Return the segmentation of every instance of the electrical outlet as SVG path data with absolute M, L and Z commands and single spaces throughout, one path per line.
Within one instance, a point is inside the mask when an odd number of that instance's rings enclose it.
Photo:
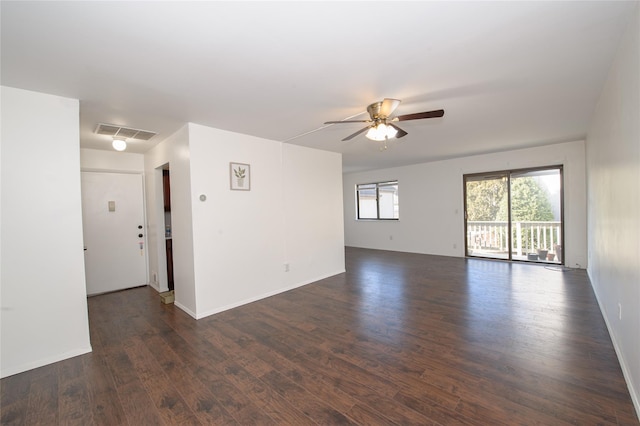
M 289 263 L 285 263 L 284 266 L 284 270 L 285 272 L 289 272 L 290 271 L 290 267 Z
M 619 320 L 623 319 L 622 318 L 622 310 L 621 303 L 618 303 L 618 312 Z
M 457 244 L 455 242 L 453 245 L 453 249 L 456 249 L 457 248 Z
M 158 273 L 154 272 L 152 274 L 152 282 L 157 283 L 157 274 Z

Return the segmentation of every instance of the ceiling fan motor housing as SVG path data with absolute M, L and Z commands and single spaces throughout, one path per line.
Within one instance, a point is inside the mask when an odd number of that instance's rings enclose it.
M 376 120 L 382 118 L 387 118 L 385 117 L 380 117 L 380 111 L 382 104 L 382 102 L 371 103 L 367 108 L 367 110 L 372 120 Z

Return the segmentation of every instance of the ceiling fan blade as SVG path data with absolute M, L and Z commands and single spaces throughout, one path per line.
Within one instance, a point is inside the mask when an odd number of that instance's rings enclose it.
M 407 135 L 408 133 L 394 124 L 388 123 L 388 125 L 394 128 L 397 132 L 396 136 L 394 137 L 397 139 L 401 138 Z
M 342 141 L 346 141 L 350 140 L 355 137 L 366 131 L 371 127 L 369 126 L 366 127 L 342 139 Z
M 340 121 L 328 121 L 323 123 L 326 124 L 331 124 L 350 123 L 367 123 L 372 121 L 370 120 L 342 120 Z
M 439 109 L 441 110 L 437 110 L 425 112 L 409 114 L 398 116 L 394 118 L 394 121 L 403 121 L 420 119 L 435 118 L 442 117 L 444 114 L 444 109 Z
M 382 102 L 380 107 L 378 113 L 381 117 L 389 117 L 393 112 L 399 105 L 401 102 L 400 100 L 388 98 L 385 98 Z

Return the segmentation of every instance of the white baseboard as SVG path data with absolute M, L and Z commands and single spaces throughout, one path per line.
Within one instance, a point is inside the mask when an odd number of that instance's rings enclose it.
M 631 399 L 636 411 L 636 415 L 640 421 L 640 395 L 637 389 L 635 389 L 627 361 L 624 356 L 624 354 L 619 345 L 616 339 L 616 335 L 613 333 L 613 329 L 610 323 L 603 306 L 600 301 L 599 295 L 591 282 L 591 277 L 589 277 L 590 284 L 596 297 L 601 314 L 604 319 L 606 326 L 623 373 L 623 375 L 629 391 Z
M 173 304 L 182 310 L 195 319 L 199 319 L 196 316 L 195 312 L 192 311 L 178 301 L 174 301 Z
M 3 378 L 34 369 L 57 362 L 77 356 L 92 352 L 90 344 L 89 346 L 76 349 L 37 360 L 14 366 L 0 370 L 0 378 Z
M 247 299 L 234 303 L 202 312 L 196 316 L 192 315 L 195 319 L 200 319 L 231 309 L 263 299 L 313 283 L 345 272 L 345 269 L 337 272 L 314 278 L 314 279 L 296 283 L 290 286 L 285 287 Z

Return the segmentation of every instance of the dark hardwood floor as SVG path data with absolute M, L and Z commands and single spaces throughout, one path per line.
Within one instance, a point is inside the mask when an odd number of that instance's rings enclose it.
M 585 272 L 549 269 L 542 266 L 347 248 L 347 273 L 197 321 L 174 306 L 161 304 L 156 291 L 145 287 L 89 298 L 89 309 L 92 353 L 2 379 L 1 424 L 55 425 L 256 424 L 301 425 L 305 424 L 536 425 L 639 425 L 607 330 Z

